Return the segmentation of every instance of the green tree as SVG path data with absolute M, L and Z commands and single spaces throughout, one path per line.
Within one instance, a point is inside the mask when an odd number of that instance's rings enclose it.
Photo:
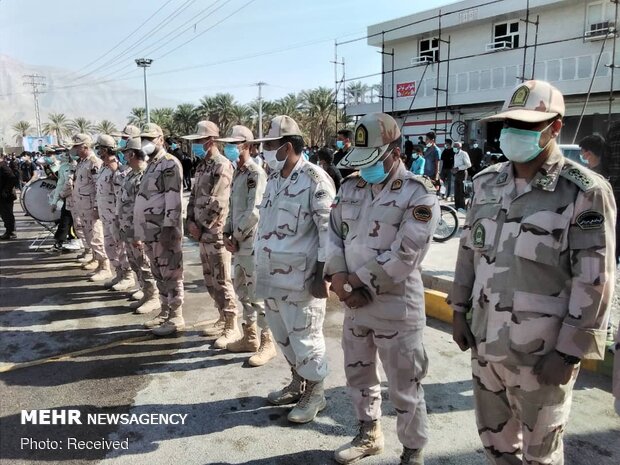
M 334 99 L 334 91 L 325 87 L 319 87 L 315 89 L 306 90 L 301 93 L 303 114 L 301 119 L 303 128 L 309 140 L 311 145 L 321 145 L 325 144 L 333 137 L 335 130 L 336 113 L 337 109 Z
M 174 112 L 173 117 L 175 132 L 181 135 L 188 135 L 194 132 L 196 126 L 200 118 L 200 116 L 197 107 L 190 103 L 185 103 L 177 106 Z
M 262 105 L 263 117 L 262 119 L 264 131 L 268 128 L 268 124 L 271 119 L 279 114 L 277 111 L 276 104 L 271 101 L 263 100 Z M 258 130 L 259 106 L 258 100 L 254 100 L 248 105 L 252 113 L 252 120 L 250 128 L 259 137 Z
M 218 126 L 221 134 L 226 134 L 232 125 L 232 121 L 234 118 L 234 107 L 236 104 L 234 97 L 228 93 L 219 93 L 214 96 L 206 96 L 201 99 L 198 111 L 201 117 L 210 120 Z
M 103 120 L 95 126 L 95 131 L 100 134 L 103 134 L 110 135 L 118 130 L 117 129 L 114 123 L 108 120 Z
M 34 129 L 29 121 L 22 120 L 15 123 L 12 127 L 13 131 L 15 131 L 15 142 L 21 146 L 23 138 L 31 134 Z
M 235 104 L 232 109 L 232 115 L 231 124 L 236 125 L 240 124 L 248 127 L 252 124 L 253 112 L 251 108 L 247 105 Z
M 48 135 L 52 135 L 56 136 L 57 143 L 62 144 L 64 138 L 70 135 L 69 125 L 69 121 L 66 116 L 62 113 L 51 113 L 47 116 L 49 121 L 44 124 L 42 128 L 44 134 Z
M 347 87 L 346 92 L 349 102 L 353 104 L 359 104 L 363 103 L 365 99 L 365 95 L 369 88 L 366 84 L 361 83 L 360 81 L 350 83 Z
M 170 107 L 163 108 L 158 108 L 151 111 L 151 122 L 155 123 L 161 127 L 165 135 L 170 135 L 174 133 L 174 117 L 175 109 Z
M 133 107 L 128 118 L 128 123 L 136 126 L 142 129 L 146 123 L 146 110 L 142 107 Z
M 92 134 L 95 132 L 95 127 L 92 121 L 82 117 L 78 117 L 68 122 L 68 127 L 73 133 L 77 133 Z
M 274 102 L 275 108 L 276 113 L 282 115 L 288 115 L 294 119 L 299 118 L 303 105 L 303 99 L 299 96 L 294 93 L 289 93 L 284 97 Z

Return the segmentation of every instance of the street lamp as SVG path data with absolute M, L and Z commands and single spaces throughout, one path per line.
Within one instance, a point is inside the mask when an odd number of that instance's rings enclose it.
M 137 66 L 143 68 L 144 76 L 144 85 L 145 103 L 146 121 L 148 125 L 150 122 L 150 117 L 148 101 L 147 85 L 147 81 L 146 68 L 150 67 L 153 61 L 152 59 L 139 58 L 141 59 L 135 59 Z

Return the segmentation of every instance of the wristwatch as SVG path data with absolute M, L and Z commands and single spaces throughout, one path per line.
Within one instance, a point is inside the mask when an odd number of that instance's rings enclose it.
M 567 365 L 575 365 L 581 362 L 581 359 L 577 357 L 566 354 L 556 350 L 557 353 L 564 359 L 564 363 Z
M 343 285 L 343 287 L 344 291 L 348 293 L 352 293 L 353 292 L 353 288 L 349 282 L 345 282 Z

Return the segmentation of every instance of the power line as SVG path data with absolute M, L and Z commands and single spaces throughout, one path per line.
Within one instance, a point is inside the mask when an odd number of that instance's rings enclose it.
M 155 16 L 173 0 L 166 0 L 156 11 L 145 20 L 132 32 L 117 43 L 106 52 L 95 59 L 77 71 L 68 74 L 67 77 L 73 74 L 77 74 L 84 71 L 94 64 L 108 55 L 114 50 L 119 47 L 122 43 L 126 41 L 134 35 L 147 23 Z
M 37 134 L 39 137 L 42 133 L 41 128 L 41 123 L 39 106 L 38 95 L 42 93 L 41 88 L 46 86 L 45 77 L 37 74 L 33 74 L 29 75 L 24 75 L 23 77 L 29 80 L 24 82 L 24 86 L 31 86 L 34 99 L 35 116 L 37 129 Z

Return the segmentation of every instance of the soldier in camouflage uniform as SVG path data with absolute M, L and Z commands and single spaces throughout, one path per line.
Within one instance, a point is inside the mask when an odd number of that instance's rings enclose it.
M 116 143 L 113 137 L 108 135 L 100 135 L 97 141 L 96 151 L 103 162 L 103 167 L 98 176 L 96 184 L 97 188 L 97 201 L 99 215 L 102 221 L 104 233 L 104 244 L 107 256 L 115 273 L 115 277 L 106 283 L 106 287 L 118 291 L 127 290 L 135 285 L 133 274 L 128 262 L 125 244 L 114 231 L 117 216 L 116 211 L 116 202 L 127 171 L 119 168 Z M 100 275 L 91 277 L 91 281 L 100 281 L 106 279 Z
M 335 452 L 335 460 L 346 465 L 367 456 L 381 453 L 384 447 L 381 426 L 381 380 L 378 364 L 380 360 L 387 375 L 390 398 L 396 409 L 398 437 L 404 448 L 400 463 L 404 465 L 423 464 L 422 451 L 427 442 L 427 413 L 421 381 L 426 375 L 428 362 L 423 343 L 423 331 L 425 324 L 424 290 L 419 266 L 427 252 L 440 215 L 436 192 L 431 181 L 410 173 L 400 159 L 401 134 L 395 119 L 383 113 L 370 113 L 360 120 L 355 131 L 355 147 L 340 161 L 338 168 L 360 169 L 345 179 L 332 208 L 325 274 L 331 280 L 334 291 L 344 305 L 345 313 L 342 342 L 347 383 L 360 426 L 359 433 L 352 442 L 344 445 Z
M 102 223 L 99 217 L 96 196 L 96 181 L 103 162 L 96 156 L 91 147 L 94 143 L 88 134 L 78 134 L 72 137 L 73 145 L 71 151 L 79 156 L 80 160 L 76 168 L 73 192 L 73 204 L 75 212 L 87 243 L 92 253 L 92 259 L 81 267 L 86 270 L 93 270 L 104 277 L 110 274 L 110 266 L 104 248 Z
M 241 338 L 237 322 L 237 307 L 231 275 L 231 254 L 224 246 L 223 230 L 228 213 L 233 170 L 232 164 L 218 150 L 215 141 L 219 136 L 219 128 L 211 121 L 200 121 L 197 127 L 196 133 L 184 137 L 200 147 L 194 152 L 202 160 L 197 167 L 187 210 L 187 224 L 189 235 L 200 243 L 200 253 L 205 283 L 209 294 L 215 302 L 219 313 L 219 318 L 208 323 L 202 334 L 209 337 L 217 337 L 213 347 L 220 349 L 226 348 L 227 344 Z
M 302 155 L 304 141 L 297 123 L 289 116 L 278 116 L 272 120 L 270 131 L 266 138 L 255 142 L 264 142 L 264 156 L 271 170 L 261 208 L 255 249 L 256 259 L 256 297 L 265 299 L 268 323 L 278 344 L 291 367 L 293 378 L 289 385 L 268 395 L 268 400 L 274 405 L 297 404 L 288 415 L 289 421 L 297 423 L 311 422 L 326 405 L 323 384 L 328 368 L 322 329 L 328 292 L 323 276 L 323 267 L 325 263 L 330 207 L 335 195 L 335 189 L 331 178 L 321 169 L 307 162 Z
M 562 93 L 544 81 L 527 81 L 516 88 L 504 105 L 504 111 L 490 119 L 505 122 L 500 141 L 508 162 L 493 165 L 474 177 L 474 195 L 461 238 L 453 287 L 449 300 L 454 310 L 453 337 L 462 350 L 472 349 L 475 408 L 478 428 L 489 462 L 496 464 L 564 464 L 562 435 L 568 419 L 573 387 L 581 359 L 603 359 L 610 302 L 615 281 L 614 234 L 616 208 L 610 186 L 602 177 L 563 157 L 556 143 L 565 109 Z
M 264 170 L 253 161 L 250 152 L 254 138 L 252 132 L 246 126 L 234 126 L 230 137 L 216 140 L 225 144 L 223 153 L 229 161 L 237 164 L 232 183 L 229 210 L 224 230 L 224 242 L 227 250 L 233 254 L 233 283 L 236 294 L 243 307 L 243 337 L 227 345 L 226 350 L 233 352 L 257 352 L 248 359 L 249 366 L 262 366 L 276 355 L 275 345 L 266 321 L 264 303 L 255 298 L 255 279 L 254 246 L 259 216 L 259 211 L 266 185 L 267 176 Z M 260 343 L 257 331 L 257 323 L 261 330 Z
M 128 161 L 130 169 L 126 174 L 117 199 L 115 230 L 120 240 L 124 242 L 129 263 L 137 278 L 142 297 L 128 306 L 134 308 L 137 314 L 145 314 L 160 309 L 159 293 L 151 269 L 151 265 L 145 251 L 144 243 L 135 240 L 134 227 L 134 210 L 136 198 L 147 165 L 146 156 L 141 150 L 141 141 L 139 137 L 129 139 L 123 150 Z
M 165 336 L 183 330 L 185 326 L 182 309 L 184 297 L 183 281 L 182 224 L 182 169 L 178 159 L 164 150 L 164 138 L 162 130 L 158 125 L 152 123 L 146 125 L 141 135 L 142 150 L 149 158 L 148 164 L 143 176 L 135 203 L 134 212 L 134 236 L 136 242 L 142 242 L 158 287 L 161 307 L 160 313 L 153 319 L 146 322 L 144 327 L 151 328 L 156 336 Z

